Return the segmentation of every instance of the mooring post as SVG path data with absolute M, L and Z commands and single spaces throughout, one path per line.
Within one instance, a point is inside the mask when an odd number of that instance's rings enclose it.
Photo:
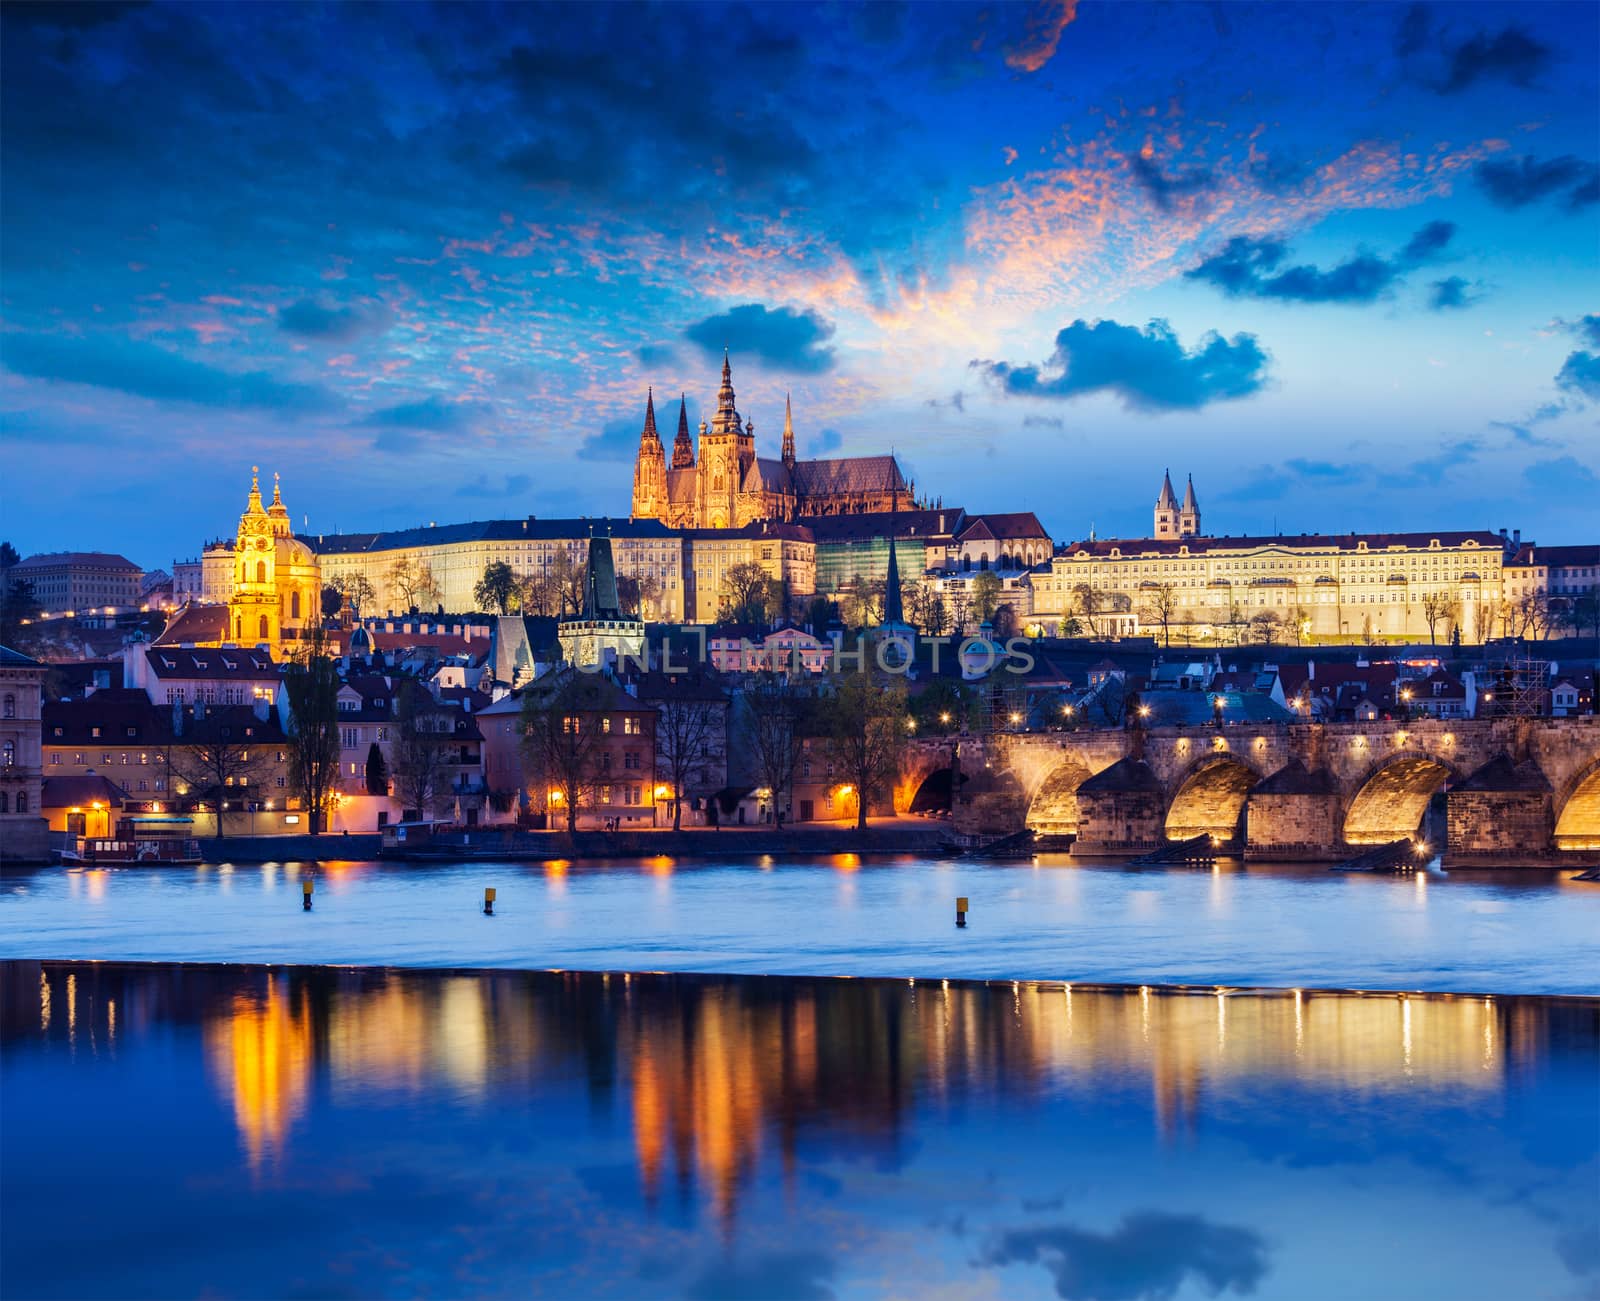
M 494 906 L 496 898 L 496 887 L 486 887 L 484 893 L 483 914 L 491 917 L 494 913 Z
M 961 928 L 966 927 L 966 915 L 968 910 L 969 900 L 967 896 L 959 896 L 956 901 L 956 927 Z
M 314 886 L 313 879 L 309 876 L 302 879 L 303 910 L 308 911 L 312 910 L 312 899 Z

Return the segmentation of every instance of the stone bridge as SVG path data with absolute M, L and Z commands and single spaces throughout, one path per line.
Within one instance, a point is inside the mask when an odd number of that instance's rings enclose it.
M 1252 859 L 1336 861 L 1363 847 L 1428 832 L 1448 864 L 1577 863 L 1600 860 L 1600 717 L 1313 724 L 1063 731 L 920 739 L 906 746 L 895 794 L 897 810 L 949 801 L 958 831 L 1001 835 L 1029 828 L 1044 837 L 1073 837 L 1076 851 L 1089 854 L 1143 853 L 1167 841 L 1208 834 L 1233 843 Z

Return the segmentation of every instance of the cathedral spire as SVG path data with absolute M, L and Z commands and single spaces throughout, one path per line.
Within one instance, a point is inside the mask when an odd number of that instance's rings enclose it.
M 788 466 L 793 466 L 796 460 L 790 395 L 786 392 L 784 425 L 782 439 L 782 459 Z
M 651 443 L 659 443 L 659 436 L 657 430 L 653 402 L 653 386 L 647 389 L 647 407 L 644 426 L 641 436 L 641 448 Z
M 1158 508 L 1169 510 L 1177 510 L 1177 501 L 1170 477 L 1170 469 L 1164 472 L 1164 480 L 1158 500 Z
M 1189 475 L 1182 509 L 1185 514 L 1198 513 L 1198 506 L 1192 480 L 1192 475 Z
M 247 506 L 247 514 L 259 515 L 264 513 L 263 505 L 259 485 L 259 467 L 252 465 L 252 481 Z
M 680 397 L 680 412 L 671 465 L 673 469 L 693 468 L 695 461 L 694 445 L 691 438 L 686 406 L 686 393 Z
M 736 408 L 735 394 L 731 380 L 731 369 L 728 351 L 726 347 L 718 397 L 718 410 L 712 422 L 713 434 L 737 436 L 743 432 L 743 423 Z

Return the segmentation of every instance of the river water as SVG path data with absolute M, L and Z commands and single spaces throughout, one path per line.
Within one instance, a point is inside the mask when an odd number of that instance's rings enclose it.
M 300 907 L 305 869 L 298 865 L 12 871 L 0 876 L 0 956 L 17 957 L 1061 980 L 1098 982 L 1590 995 L 1600 993 L 1600 888 L 1554 872 L 1424 873 L 1406 877 L 1338 874 L 1314 867 L 1149 870 L 1042 857 L 1029 865 L 841 856 L 827 858 L 460 865 L 332 863 L 314 869 L 314 909 Z M 966 928 L 953 925 L 956 897 L 972 900 Z M 484 887 L 497 889 L 496 916 L 481 914 Z
M 1139 991 L 1034 983 L 15 962 L 1 963 L 0 1292 L 15 1298 L 271 1297 L 1096 1298 L 1518 1298 L 1591 1296 L 1600 1282 L 1596 1077 L 1600 1005 L 1590 1000 Z

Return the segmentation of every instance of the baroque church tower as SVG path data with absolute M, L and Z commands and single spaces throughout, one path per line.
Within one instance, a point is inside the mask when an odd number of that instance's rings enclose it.
M 747 470 L 755 459 L 753 422 L 742 422 L 736 406 L 729 359 L 725 350 L 717 412 L 708 430 L 702 423 L 698 472 L 700 527 L 728 528 L 736 526 L 736 502 Z
M 235 549 L 236 567 L 233 596 L 230 611 L 234 640 L 243 645 L 262 643 L 274 647 L 278 644 L 280 627 L 276 572 L 276 520 L 264 509 L 259 486 L 259 468 L 252 465 L 252 481 L 246 509 L 240 519 Z M 281 498 L 275 487 L 274 509 L 282 508 Z

